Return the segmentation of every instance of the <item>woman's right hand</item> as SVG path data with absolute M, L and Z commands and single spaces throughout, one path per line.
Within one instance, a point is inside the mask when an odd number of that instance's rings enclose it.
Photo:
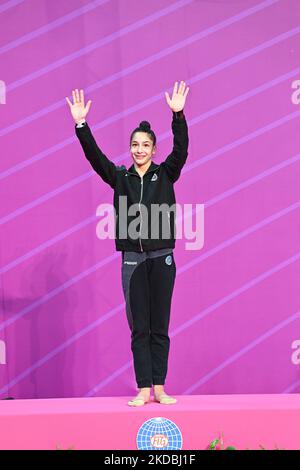
M 84 93 L 82 89 L 81 89 L 79 94 L 78 88 L 74 90 L 72 90 L 73 101 L 73 105 L 72 102 L 68 99 L 70 98 L 66 97 L 66 100 L 69 105 L 73 119 L 74 119 L 75 123 L 77 123 L 86 118 L 87 115 L 89 111 L 92 102 L 90 99 L 87 103 L 85 107 L 84 102 Z

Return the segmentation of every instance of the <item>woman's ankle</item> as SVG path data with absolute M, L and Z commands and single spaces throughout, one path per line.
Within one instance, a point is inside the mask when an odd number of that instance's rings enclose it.
M 145 388 L 140 388 L 139 391 L 138 395 L 146 397 L 150 397 L 150 394 L 151 388 L 147 388 L 149 387 Z
M 164 392 L 164 385 L 154 385 L 154 393 L 156 394 Z

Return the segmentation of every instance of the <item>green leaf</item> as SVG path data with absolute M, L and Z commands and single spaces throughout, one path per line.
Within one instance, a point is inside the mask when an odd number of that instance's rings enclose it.
M 210 443 L 209 448 L 211 450 L 215 449 L 216 445 L 219 443 L 219 439 L 216 439 L 214 440 Z

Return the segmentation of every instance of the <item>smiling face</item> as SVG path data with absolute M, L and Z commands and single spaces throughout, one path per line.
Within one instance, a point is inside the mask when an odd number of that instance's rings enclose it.
M 152 156 L 155 154 L 156 148 L 147 132 L 143 132 L 139 131 L 140 132 L 135 132 L 132 138 L 130 149 L 131 154 L 134 162 L 138 167 L 143 167 L 151 164 Z

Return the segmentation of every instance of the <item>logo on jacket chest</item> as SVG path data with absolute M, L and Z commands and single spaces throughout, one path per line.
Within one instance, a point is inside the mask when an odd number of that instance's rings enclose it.
M 158 175 L 155 173 L 154 173 L 150 181 L 156 181 L 158 179 Z M 128 175 L 129 174 L 125 173 L 125 176 L 128 177 Z

